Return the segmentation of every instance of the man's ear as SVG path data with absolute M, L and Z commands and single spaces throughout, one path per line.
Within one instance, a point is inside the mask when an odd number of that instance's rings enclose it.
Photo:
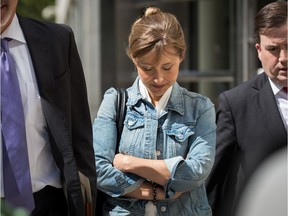
M 256 42 L 255 47 L 257 51 L 259 60 L 261 61 L 261 55 L 262 51 L 261 46 L 258 42 L 257 44 Z

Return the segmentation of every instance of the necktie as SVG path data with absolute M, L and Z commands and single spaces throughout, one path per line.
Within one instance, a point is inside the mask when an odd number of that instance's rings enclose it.
M 288 90 L 288 87 L 283 87 L 282 90 L 284 92 L 287 94 Z
M 16 207 L 23 207 L 30 211 L 34 210 L 34 201 L 31 183 L 26 138 L 24 116 L 20 91 L 14 61 L 8 49 L 8 39 L 1 39 L 1 108 L 2 126 L 1 130 L 2 132 L 3 154 L 3 171 L 4 187 L 5 201 Z

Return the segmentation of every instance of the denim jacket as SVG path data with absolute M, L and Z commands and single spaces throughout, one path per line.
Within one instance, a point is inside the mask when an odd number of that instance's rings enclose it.
M 170 97 L 164 112 L 162 112 L 158 119 L 156 110 L 152 104 L 143 99 L 139 91 L 137 78 L 133 85 L 127 89 L 128 94 L 127 109 L 124 125 L 119 147 L 119 151 L 124 154 L 147 159 L 155 159 L 164 160 L 171 174 L 170 178 L 164 187 L 166 200 L 157 202 L 157 215 L 182 216 L 205 216 L 212 215 L 210 207 L 208 203 L 204 184 L 214 162 L 216 134 L 215 113 L 214 106 L 208 98 L 196 93 L 189 92 L 175 83 Z M 124 173 L 113 167 L 112 163 L 115 153 L 117 134 L 115 119 L 116 113 L 116 103 L 117 93 L 114 88 L 110 88 L 105 94 L 93 125 L 93 139 L 96 163 L 97 181 L 97 185 L 98 189 L 108 194 L 107 201 L 104 206 L 105 211 L 110 211 L 110 215 L 144 215 L 146 200 L 138 200 L 121 196 L 134 190 L 146 179 L 131 173 Z M 176 199 L 171 199 L 176 192 L 184 192 L 181 196 Z

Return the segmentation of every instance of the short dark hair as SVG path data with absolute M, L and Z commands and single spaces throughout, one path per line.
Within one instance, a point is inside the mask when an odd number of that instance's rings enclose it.
M 266 31 L 270 29 L 280 27 L 288 22 L 287 21 L 287 2 L 281 1 L 277 1 L 279 2 L 273 2 L 263 7 L 257 14 L 255 18 L 255 24 L 254 28 L 256 43 L 260 43 L 260 35 L 265 35 Z

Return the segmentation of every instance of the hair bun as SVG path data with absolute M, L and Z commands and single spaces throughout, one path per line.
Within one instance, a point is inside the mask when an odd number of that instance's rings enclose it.
M 162 11 L 158 8 L 154 7 L 150 7 L 146 8 L 146 10 L 144 14 L 145 17 L 156 14 L 160 13 Z

